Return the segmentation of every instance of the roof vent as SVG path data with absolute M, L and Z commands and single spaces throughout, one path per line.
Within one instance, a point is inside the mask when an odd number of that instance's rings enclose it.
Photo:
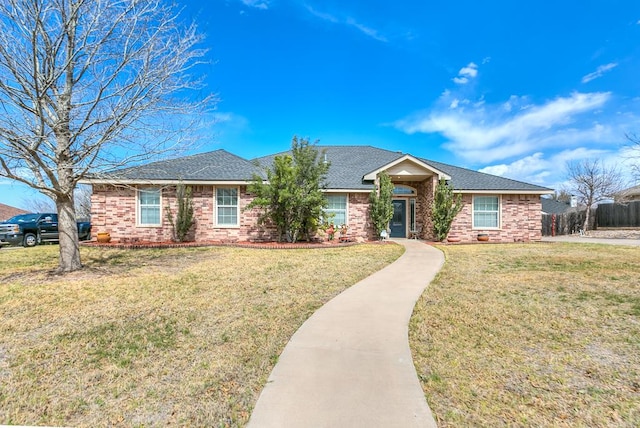
M 324 155 L 323 163 L 326 164 L 328 163 L 327 159 L 327 155 L 325 152 Z

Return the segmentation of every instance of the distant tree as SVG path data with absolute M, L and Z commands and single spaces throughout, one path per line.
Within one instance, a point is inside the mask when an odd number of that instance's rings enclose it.
M 461 194 L 454 195 L 453 190 L 444 179 L 440 179 L 436 187 L 431 207 L 433 230 L 434 235 L 437 241 L 441 241 L 446 238 L 450 230 L 453 221 L 463 207 L 462 198 Z
M 631 144 L 630 148 L 631 150 L 629 158 L 632 162 L 631 166 L 635 176 L 635 179 L 640 182 L 640 136 L 634 133 L 630 134 L 626 134 L 626 137 Z
M 614 167 L 608 167 L 603 161 L 586 159 L 581 161 L 571 162 L 567 163 L 567 177 L 570 183 L 572 193 L 578 197 L 578 202 L 585 205 L 586 209 L 585 221 L 583 226 L 583 230 L 587 231 L 591 223 L 592 209 L 595 204 L 614 197 L 614 194 L 620 191 L 622 187 L 621 176 L 618 170 Z
M 189 90 L 202 88 L 201 81 L 190 75 L 205 53 L 196 47 L 201 39 L 194 26 L 184 26 L 176 6 L 164 0 L 130 0 L 98 1 L 76 0 L 2 0 L 0 6 L 0 176 L 27 184 L 55 201 L 58 214 L 60 237 L 59 271 L 65 272 L 81 269 L 74 201 L 75 186 L 88 174 L 117 168 L 157 156 L 175 148 L 192 124 L 188 118 L 195 117 L 210 104 L 211 97 L 190 98 Z
M 22 198 L 24 208 L 31 212 L 38 213 L 51 213 L 55 212 L 56 208 L 55 203 L 51 199 L 44 196 L 33 198 Z
M 550 199 L 555 200 L 561 202 L 570 203 L 572 195 L 570 194 L 568 190 L 564 189 L 559 190 L 561 191 L 556 191 L 551 195 Z
M 89 221 L 91 214 L 91 195 L 92 191 L 90 186 L 84 185 L 78 185 L 74 192 L 74 204 L 78 221 Z M 56 205 L 54 201 L 45 195 L 42 195 L 38 197 L 33 197 L 23 198 L 23 205 L 28 211 L 39 213 L 56 213 Z
M 293 137 L 291 154 L 276 156 L 273 164 L 265 169 L 267 179 L 265 183 L 260 176 L 255 175 L 252 182 L 248 187 L 248 191 L 256 196 L 245 209 L 261 208 L 262 212 L 259 217 L 259 224 L 272 223 L 276 228 L 279 241 L 296 242 L 303 238 L 309 240 L 316 232 L 324 217 L 324 209 L 327 205 L 327 201 L 322 191 L 325 186 L 326 177 L 330 164 L 322 160 L 315 144 L 311 144 L 308 139 L 300 139 Z
M 176 198 L 177 212 L 174 219 L 174 214 L 169 206 L 166 207 L 166 214 L 168 222 L 172 225 L 173 241 L 182 242 L 186 241 L 188 234 L 195 222 L 194 215 L 192 192 L 192 188 L 181 183 L 176 186 Z
M 385 170 L 378 175 L 378 187 L 372 191 L 370 195 L 370 218 L 373 225 L 376 236 L 380 239 L 380 233 L 384 230 L 386 230 L 393 216 L 393 202 L 392 200 L 394 187 L 390 177 Z

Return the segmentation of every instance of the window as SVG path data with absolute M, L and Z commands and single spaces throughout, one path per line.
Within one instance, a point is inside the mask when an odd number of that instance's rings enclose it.
M 414 196 L 416 195 L 416 191 L 414 188 L 404 185 L 395 185 L 393 192 L 393 195 L 404 196 Z
M 499 196 L 474 196 L 473 201 L 473 228 L 499 228 Z
M 324 213 L 329 214 L 334 214 L 329 221 L 336 225 L 348 224 L 347 221 L 347 195 L 327 195 L 327 199 L 328 203 Z
M 157 226 L 161 225 L 161 196 L 160 189 L 145 189 L 138 191 L 138 224 L 142 226 Z
M 239 215 L 238 192 L 238 188 L 216 188 L 216 224 L 219 226 L 238 226 L 239 224 L 238 219 Z

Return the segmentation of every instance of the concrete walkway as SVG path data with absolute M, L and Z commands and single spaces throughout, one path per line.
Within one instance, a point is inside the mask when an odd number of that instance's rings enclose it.
M 258 400 L 248 425 L 250 427 L 435 427 L 436 425 L 416 375 L 408 342 L 408 323 L 416 301 L 444 263 L 442 252 L 422 242 L 411 240 L 397 240 L 407 251 L 394 263 L 359 282 L 330 301 L 313 314 L 299 329 L 289 341 L 272 372 Z
M 581 243 L 602 244 L 615 245 L 636 246 L 640 246 L 640 240 L 636 239 L 607 238 L 594 238 L 586 236 L 568 235 L 559 235 L 561 236 L 549 237 L 543 237 L 542 240 L 544 242 L 558 242 Z

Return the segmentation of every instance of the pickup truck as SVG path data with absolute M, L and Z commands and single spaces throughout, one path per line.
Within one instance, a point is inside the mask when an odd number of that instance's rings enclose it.
M 32 247 L 38 244 L 46 242 L 56 242 L 59 240 L 58 225 L 58 216 L 54 213 L 31 213 L 17 215 L 4 222 L 0 222 L 0 248 L 6 245 Z M 91 224 L 88 222 L 78 222 L 78 231 L 80 240 L 87 240 L 91 239 Z

